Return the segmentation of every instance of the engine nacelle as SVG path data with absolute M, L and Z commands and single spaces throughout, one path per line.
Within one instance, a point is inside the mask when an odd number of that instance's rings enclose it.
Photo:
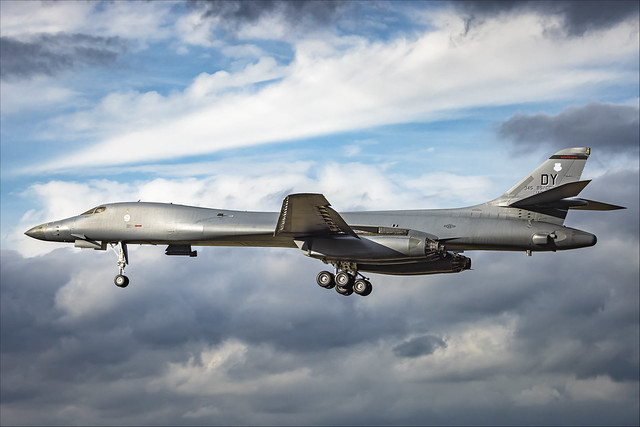
M 445 247 L 427 234 L 415 231 L 410 231 L 405 235 L 396 235 L 374 234 L 362 235 L 357 238 L 350 236 L 320 237 L 303 240 L 295 240 L 296 245 L 308 256 L 321 259 L 332 260 L 371 261 L 393 261 L 403 259 L 417 259 L 423 261 L 430 261 L 437 260 L 446 256 Z
M 429 261 L 442 258 L 446 253 L 446 249 L 442 244 L 424 233 L 413 231 L 409 231 L 408 235 L 404 236 L 377 235 L 371 236 L 366 236 L 367 239 L 392 250 L 400 253 L 410 258 L 425 258 Z

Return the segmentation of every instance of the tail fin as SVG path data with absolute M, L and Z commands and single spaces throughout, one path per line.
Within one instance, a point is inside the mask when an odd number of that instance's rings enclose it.
M 545 215 L 544 220 L 561 224 L 563 223 L 569 209 L 598 210 L 607 210 L 624 209 L 623 207 L 574 197 L 582 191 L 590 181 L 579 181 L 581 175 L 590 153 L 590 148 L 567 148 L 556 153 L 527 176 L 497 199 L 489 203 L 499 206 L 524 209 Z
M 500 205 L 509 206 L 518 201 L 565 184 L 579 181 L 583 170 L 590 153 L 590 148 L 570 148 L 559 151 L 555 154 L 519 182 L 500 197 Z

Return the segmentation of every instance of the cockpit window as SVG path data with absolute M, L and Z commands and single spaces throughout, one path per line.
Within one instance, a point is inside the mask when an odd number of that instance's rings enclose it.
M 90 215 L 95 213 L 96 214 L 104 212 L 106 209 L 106 207 L 104 206 L 99 206 L 101 207 L 93 208 L 81 214 L 81 216 L 84 215 Z

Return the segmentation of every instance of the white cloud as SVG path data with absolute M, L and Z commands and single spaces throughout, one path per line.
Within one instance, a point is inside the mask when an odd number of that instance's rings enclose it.
M 259 47 L 254 44 L 236 44 L 232 45 L 229 45 L 222 48 L 221 51 L 225 57 L 234 58 L 259 58 L 264 57 L 267 55 L 265 51 Z
M 496 195 L 490 193 L 493 187 L 490 178 L 486 176 L 462 176 L 446 172 L 433 172 L 419 175 L 418 177 L 405 181 L 405 185 L 412 190 L 424 195 L 427 198 L 433 198 L 435 203 L 439 204 L 433 207 L 442 207 L 461 199 L 466 200 L 469 205 L 476 203 L 482 203 L 489 200 Z M 505 189 L 509 186 L 509 183 L 504 183 Z
M 103 36 L 114 36 L 146 42 L 155 41 L 168 38 L 173 35 L 173 19 L 171 15 L 171 9 L 177 4 L 171 1 L 153 2 L 121 1 L 111 3 L 104 7 L 97 7 L 90 19 L 85 21 L 84 32 L 101 34 Z
M 100 274 L 96 274 L 96 268 L 87 268 L 86 263 L 79 268 L 74 269 L 71 279 L 55 293 L 55 306 L 62 314 L 58 321 L 62 323 L 85 321 L 113 310 L 114 305 L 118 303 L 126 295 L 114 293 L 109 287 L 105 286 L 104 276 Z M 106 254 L 111 256 L 114 261 L 117 258 L 112 254 Z M 69 256 L 81 257 L 78 253 Z
M 467 380 L 480 376 L 485 376 L 484 372 L 495 372 L 499 366 L 505 371 L 509 370 L 513 360 L 513 347 L 512 343 L 517 317 L 507 317 L 487 320 L 481 324 L 469 325 L 457 325 L 455 329 L 448 332 L 447 347 L 427 356 L 399 361 L 394 368 L 399 375 L 408 380 L 419 381 L 435 381 L 446 378 L 458 378 L 462 380 Z
M 265 351 L 257 347 L 250 347 L 246 344 L 238 341 L 227 341 L 216 347 L 205 348 L 198 354 L 193 356 L 185 363 L 170 363 L 163 377 L 150 384 L 150 389 L 155 391 L 165 388 L 181 394 L 208 396 L 223 395 L 229 393 L 239 395 L 253 394 L 264 388 L 277 392 L 284 387 L 290 386 L 309 379 L 309 369 L 296 367 L 290 371 L 271 373 L 265 373 L 259 376 L 252 376 L 242 379 L 229 377 L 229 370 L 240 369 L 247 363 L 247 353 L 251 351 L 258 352 Z
M 179 17 L 176 21 L 175 26 L 176 32 L 181 41 L 189 45 L 212 47 L 221 44 L 215 40 L 212 35 L 213 29 L 219 24 L 219 20 L 215 18 L 204 18 L 200 10 L 196 10 Z
M 261 57 L 256 64 L 249 64 L 242 70 L 234 74 L 228 72 L 223 70 L 213 74 L 203 73 L 197 77 L 185 92 L 186 97 L 192 99 L 199 99 L 204 98 L 209 101 L 214 100 L 213 96 L 230 89 L 246 87 L 258 83 L 281 78 L 286 75 L 286 67 L 280 67 L 272 57 Z
M 43 111 L 56 106 L 77 102 L 79 95 L 76 91 L 58 84 L 52 84 L 51 79 L 43 77 L 39 77 L 26 81 L 20 81 L 10 82 L 2 80 L 0 84 L 2 95 L 0 98 L 0 109 L 3 117 L 12 114 L 24 111 Z
M 632 81 L 637 76 L 618 71 L 616 62 L 630 60 L 638 52 L 637 40 L 628 40 L 634 26 L 624 23 L 606 31 L 589 34 L 582 38 L 556 39 L 545 35 L 546 28 L 535 15 L 520 15 L 507 20 L 491 19 L 464 35 L 464 21 L 450 14 L 437 30 L 425 33 L 415 39 L 396 39 L 386 43 L 369 43 L 354 37 L 326 41 L 304 40 L 296 44 L 296 59 L 287 67 L 277 66 L 272 58 L 266 58 L 235 73 L 224 71 L 199 76 L 183 94 L 154 97 L 155 110 L 144 115 L 151 124 L 140 121 L 137 107 L 148 94 L 133 94 L 123 101 L 118 121 L 103 117 L 100 108 L 78 114 L 89 122 L 104 122 L 103 127 L 120 130 L 96 137 L 95 145 L 73 156 L 67 156 L 42 166 L 39 170 L 57 170 L 82 162 L 112 164 L 140 162 L 213 152 L 225 149 L 296 139 L 394 123 L 434 119 L 473 107 L 550 100 L 588 89 L 589 85 L 600 83 L 613 84 Z M 280 80 L 256 88 L 255 83 L 276 78 Z
M 291 33 L 291 27 L 282 17 L 279 13 L 264 14 L 257 22 L 249 22 L 242 25 L 238 32 L 238 37 L 242 39 L 286 39 Z
M 174 33 L 171 11 L 176 2 L 122 2 L 104 3 L 89 1 L 62 2 L 40 1 L 23 2 L 15 1 L 1 2 L 2 10 L 1 18 L 2 35 L 27 40 L 31 35 L 63 33 L 81 33 L 99 36 L 113 36 L 145 42 L 168 38 Z
M 120 163 L 107 160 L 119 149 L 122 158 L 134 160 L 139 157 L 146 157 L 139 149 L 150 149 L 147 144 L 138 144 L 144 139 L 150 136 L 149 132 L 155 134 L 152 151 L 165 152 L 169 150 L 179 155 L 185 147 L 193 146 L 195 132 L 201 138 L 206 138 L 208 144 L 216 141 L 214 133 L 210 139 L 206 134 L 222 124 L 230 113 L 224 111 L 219 119 L 215 115 L 209 118 L 202 117 L 202 111 L 213 104 L 224 103 L 225 98 L 231 102 L 236 98 L 249 96 L 252 91 L 247 88 L 252 85 L 281 78 L 287 73 L 286 67 L 279 66 L 273 58 L 263 57 L 254 64 L 249 64 L 239 71 L 232 74 L 224 70 L 213 73 L 201 73 L 184 92 L 177 92 L 164 96 L 155 91 L 141 92 L 132 90 L 110 93 L 91 109 L 68 115 L 59 116 L 49 121 L 44 139 L 56 135 L 59 142 L 61 133 L 71 135 L 76 140 L 80 135 L 85 139 L 108 137 L 117 142 L 111 147 L 103 146 L 108 153 L 98 163 L 102 165 Z M 10 101 L 17 99 L 16 105 L 20 106 L 20 90 L 10 91 L 11 96 Z M 185 133 L 181 134 L 176 133 L 183 125 Z M 165 126 L 174 130 L 168 130 Z
M 80 31 L 87 21 L 87 18 L 99 3 L 88 1 L 62 2 L 36 1 L 25 2 L 17 1 L 4 1 L 0 3 L 1 10 L 0 19 L 2 36 L 18 37 L 30 34 L 68 32 L 75 32 Z

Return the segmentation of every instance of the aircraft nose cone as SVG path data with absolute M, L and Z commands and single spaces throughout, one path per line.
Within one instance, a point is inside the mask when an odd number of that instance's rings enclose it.
M 45 240 L 45 232 L 46 224 L 42 224 L 37 226 L 36 226 L 26 231 L 24 234 L 30 237 L 41 240 Z

